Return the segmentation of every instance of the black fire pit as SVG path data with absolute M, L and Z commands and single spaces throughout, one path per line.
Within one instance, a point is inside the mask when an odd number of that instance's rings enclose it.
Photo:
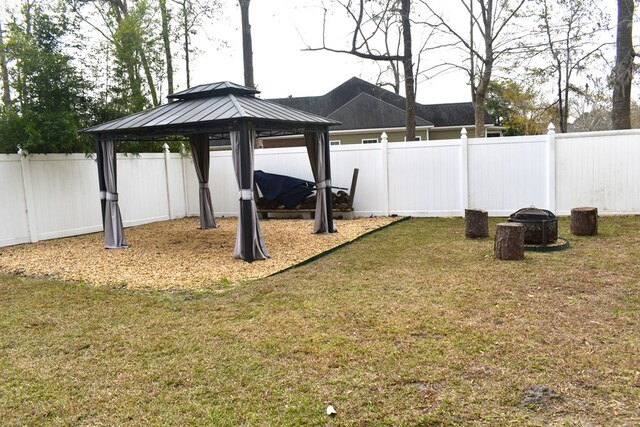
M 547 246 L 547 244 L 554 243 L 558 238 L 558 224 L 556 215 L 550 211 L 533 207 L 521 209 L 511 214 L 508 220 L 510 222 L 517 222 L 523 224 L 525 228 L 525 244 L 529 244 Z

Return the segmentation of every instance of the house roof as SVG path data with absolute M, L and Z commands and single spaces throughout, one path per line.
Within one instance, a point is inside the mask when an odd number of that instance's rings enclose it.
M 367 108 L 350 111 L 355 116 L 352 121 L 360 123 L 367 121 L 371 115 L 370 111 L 377 111 L 386 107 L 379 105 L 374 106 L 374 99 L 402 110 L 402 117 L 394 117 L 393 123 L 382 125 L 380 120 L 370 127 L 404 127 L 406 102 L 404 97 L 358 78 L 353 77 L 324 95 L 319 96 L 279 98 L 271 100 L 280 104 L 321 115 L 334 118 L 334 114 L 360 95 L 365 94 L 369 95 Z M 475 121 L 474 111 L 472 102 L 460 103 L 434 104 L 416 104 L 416 122 L 431 124 L 438 127 L 473 125 Z M 340 119 L 343 123 L 342 129 L 358 129 L 347 124 L 349 120 L 345 115 L 340 114 Z M 493 124 L 491 117 L 485 111 L 485 124 Z M 390 118 L 385 118 L 386 122 L 390 122 Z
M 405 110 L 378 99 L 367 93 L 361 93 L 327 116 L 343 124 L 333 128 L 337 130 L 348 129 L 364 129 L 379 128 L 400 127 L 404 126 L 406 118 Z M 416 117 L 416 126 L 431 126 L 431 123 L 419 117 Z
M 273 102 L 254 97 L 256 90 L 228 82 L 222 82 L 198 86 L 167 96 L 174 101 L 157 107 L 84 129 L 81 133 L 96 134 L 101 138 L 132 139 L 151 136 L 184 135 L 199 133 L 221 133 L 228 132 L 235 122 L 244 120 L 252 122 L 258 131 L 275 130 L 281 133 L 300 133 L 311 128 L 323 128 L 340 124 L 339 122 L 310 112 L 298 110 Z

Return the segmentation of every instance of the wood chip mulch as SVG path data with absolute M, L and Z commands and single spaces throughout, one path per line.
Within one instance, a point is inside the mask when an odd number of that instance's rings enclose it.
M 334 221 L 339 232 L 330 234 L 312 234 L 313 220 L 291 219 L 262 220 L 260 224 L 271 259 L 249 263 L 233 258 L 237 227 L 237 218 L 217 218 L 218 229 L 199 230 L 199 218 L 187 218 L 153 223 L 125 229 L 125 236 L 130 248 L 109 250 L 103 248 L 103 234 L 99 233 L 0 248 L 0 273 L 53 277 L 65 280 L 78 281 L 99 285 L 125 287 L 134 289 L 190 290 L 217 289 L 221 283 L 230 284 L 268 276 L 356 238 L 361 235 L 395 221 L 397 218 L 375 217 Z

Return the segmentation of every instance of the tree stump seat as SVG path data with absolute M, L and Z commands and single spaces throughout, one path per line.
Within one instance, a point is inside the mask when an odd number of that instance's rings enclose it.
M 524 248 L 525 228 L 521 223 L 506 222 L 497 224 L 495 237 L 494 250 L 495 257 L 500 260 L 519 260 L 524 258 Z
M 572 234 L 579 236 L 586 236 L 597 235 L 598 231 L 597 223 L 598 211 L 596 207 L 580 207 L 571 209 L 571 222 L 570 226 Z
M 479 238 L 488 237 L 488 212 L 483 210 L 475 209 L 465 209 L 465 236 L 468 238 Z

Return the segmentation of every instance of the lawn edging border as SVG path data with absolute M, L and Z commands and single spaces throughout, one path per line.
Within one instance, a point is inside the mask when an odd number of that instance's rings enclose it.
M 362 234 L 351 240 L 347 241 L 327 250 L 317 254 L 300 262 L 268 275 L 263 278 L 266 278 L 278 275 L 285 272 L 308 264 L 332 253 L 363 238 L 397 224 L 410 220 L 412 216 L 407 216 L 405 217 L 399 217 L 399 219 L 390 223 Z

